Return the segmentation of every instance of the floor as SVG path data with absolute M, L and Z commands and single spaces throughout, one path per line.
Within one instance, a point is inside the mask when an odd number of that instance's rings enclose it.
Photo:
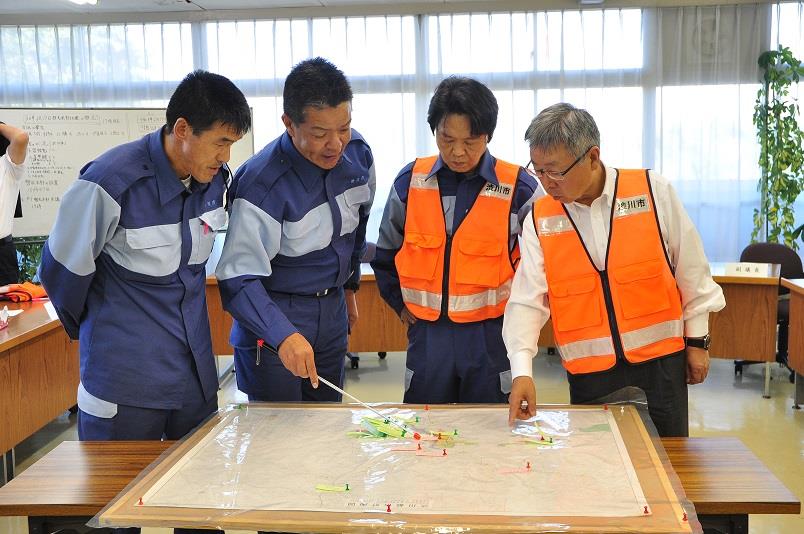
M 695 436 L 735 436 L 740 438 L 794 494 L 804 499 L 804 410 L 795 410 L 792 406 L 793 385 L 788 382 L 786 371 L 773 366 L 772 399 L 763 399 L 763 366 L 756 365 L 746 368 L 743 377 L 734 377 L 732 361 L 714 360 L 706 383 L 690 388 L 690 435 Z M 404 371 L 404 353 L 390 353 L 383 361 L 374 354 L 362 354 L 358 370 L 347 369 L 345 390 L 367 402 L 401 402 Z M 16 448 L 19 473 L 63 440 L 77 440 L 74 415 L 64 414 Z M 542 355 L 533 361 L 539 403 L 567 403 L 569 398 L 565 375 L 557 356 Z M 756 515 L 750 517 L 750 532 L 757 534 L 791 534 L 804 532 L 804 515 Z M 220 405 L 248 400 L 236 388 L 231 376 L 224 380 L 219 396 Z M 27 534 L 27 525 L 23 518 L 0 518 L 0 534 Z M 170 529 L 146 528 L 143 534 L 169 534 Z M 222 358 L 221 365 L 229 365 L 231 358 Z M 245 534 L 229 530 L 228 534 Z

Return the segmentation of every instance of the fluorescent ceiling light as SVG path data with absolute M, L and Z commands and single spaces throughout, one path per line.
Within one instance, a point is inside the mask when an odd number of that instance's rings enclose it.
M 68 0 L 71 2 L 75 4 L 82 5 L 95 5 L 97 4 L 97 0 Z

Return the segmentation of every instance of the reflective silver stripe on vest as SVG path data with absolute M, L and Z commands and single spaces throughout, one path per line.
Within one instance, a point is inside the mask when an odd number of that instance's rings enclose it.
M 557 216 L 540 217 L 537 219 L 538 225 L 537 231 L 539 235 L 552 235 L 566 232 L 575 231 L 569 219 L 566 215 L 555 215 Z
M 498 305 L 508 300 L 511 292 L 512 279 L 510 279 L 497 288 L 492 288 L 478 293 L 467 295 L 449 295 L 449 312 L 466 312 L 481 309 L 485 307 Z
M 683 333 L 683 320 L 671 320 L 664 322 L 621 334 L 621 338 L 623 343 L 623 349 L 626 351 L 634 350 L 666 339 L 682 337 Z
M 403 287 L 401 289 L 404 302 L 439 311 L 441 308 L 442 296 L 439 294 Z
M 437 180 L 434 175 L 430 180 L 430 175 L 425 173 L 413 173 L 411 177 L 410 188 L 419 189 L 438 189 L 438 185 Z
M 614 354 L 614 349 L 611 337 L 604 337 L 595 339 L 579 341 L 557 346 L 564 361 L 570 361 L 585 357 L 596 356 L 601 356 Z

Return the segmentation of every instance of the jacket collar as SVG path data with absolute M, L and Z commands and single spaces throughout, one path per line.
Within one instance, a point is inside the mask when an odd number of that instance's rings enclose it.
M 293 169 L 299 178 L 307 192 L 312 191 L 315 187 L 323 178 L 327 172 L 314 164 L 301 155 L 296 148 L 290 136 L 287 131 L 282 134 L 280 141 L 280 150 L 288 159 Z
M 171 166 L 165 152 L 162 138 L 165 126 L 148 135 L 148 150 L 155 169 L 160 204 L 164 206 L 171 200 L 185 191 L 185 187 Z
M 482 156 L 476 168 L 472 174 L 467 174 L 466 177 L 470 179 L 480 176 L 484 180 L 495 185 L 500 185 L 495 170 L 496 160 L 487 149 Z M 440 153 L 427 178 L 434 176 L 444 169 L 454 173 L 444 162 Z

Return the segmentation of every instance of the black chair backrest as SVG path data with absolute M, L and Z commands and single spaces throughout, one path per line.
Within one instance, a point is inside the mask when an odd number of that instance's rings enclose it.
M 747 246 L 742 252 L 740 257 L 740 261 L 745 262 L 768 263 L 780 264 L 782 277 L 791 279 L 798 278 L 804 278 L 804 269 L 802 269 L 802 262 L 797 252 L 786 245 L 774 243 L 754 243 Z

